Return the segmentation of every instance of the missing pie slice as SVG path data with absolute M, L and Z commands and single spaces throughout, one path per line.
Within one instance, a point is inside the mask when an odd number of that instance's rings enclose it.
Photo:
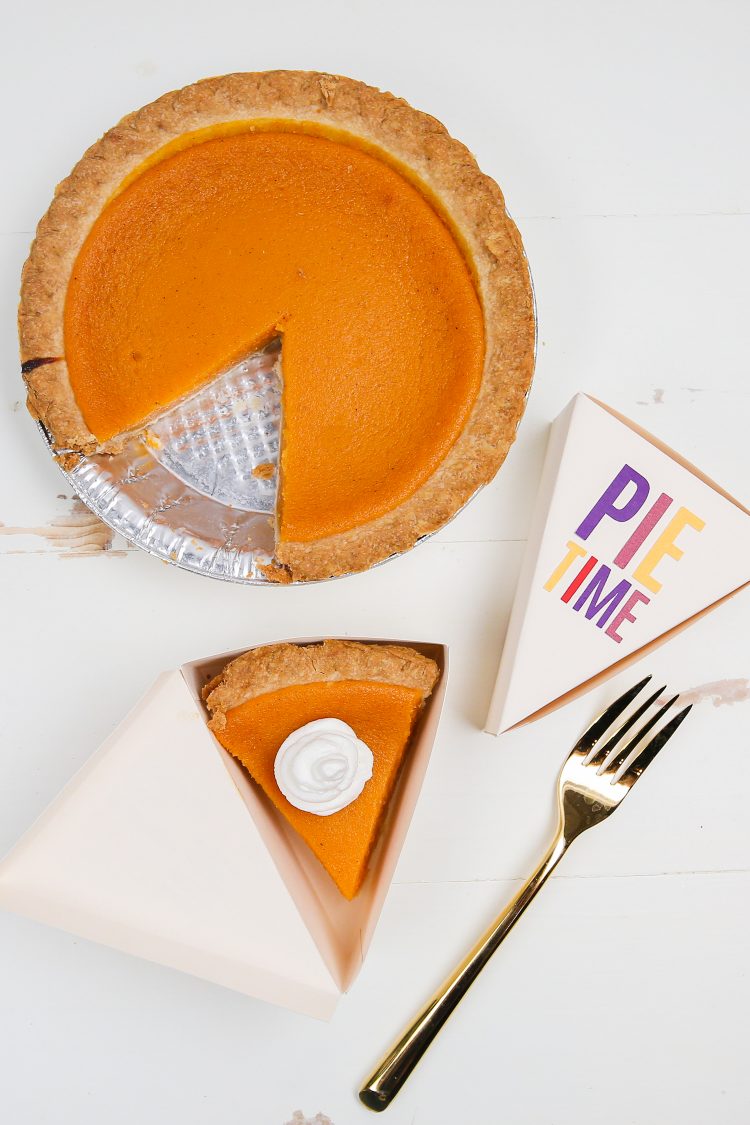
M 324 578 L 365 568 L 411 546 L 447 521 L 500 466 L 515 435 L 534 367 L 534 315 L 530 279 L 521 243 L 497 184 L 481 173 L 472 155 L 435 120 L 394 97 L 349 79 L 311 72 L 270 72 L 213 78 L 167 95 L 126 118 L 93 146 L 58 188 L 24 269 L 19 318 L 22 362 L 31 410 L 44 424 L 58 452 L 105 453 L 252 351 L 281 335 L 283 354 L 282 427 L 275 552 L 269 575 L 280 580 Z
M 279 644 L 254 649 L 231 661 L 203 692 L 211 716 L 209 725 L 220 743 L 244 765 L 271 801 L 312 850 L 347 899 L 355 898 L 362 885 L 417 719 L 438 678 L 438 664 L 415 650 L 398 646 L 330 640 L 315 645 Z

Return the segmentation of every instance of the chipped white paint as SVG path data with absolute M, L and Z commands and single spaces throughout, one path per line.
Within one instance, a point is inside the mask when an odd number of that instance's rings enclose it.
M 333 1121 L 325 1114 L 318 1113 L 312 1118 L 305 1117 L 302 1111 L 297 1110 L 293 1113 L 292 1117 L 285 1125 L 334 1125 Z
M 16 554 L 52 553 L 66 558 L 75 557 L 85 557 L 109 551 L 120 558 L 128 547 L 124 542 L 120 548 L 112 552 L 115 533 L 90 512 L 80 500 L 57 496 L 57 500 L 64 499 L 69 512 L 51 518 L 48 523 L 36 526 L 10 526 L 0 523 L 0 541 L 3 545 L 3 553 Z

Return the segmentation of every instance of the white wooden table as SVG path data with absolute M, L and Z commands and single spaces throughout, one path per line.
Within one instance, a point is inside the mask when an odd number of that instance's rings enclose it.
M 481 732 L 527 530 L 548 424 L 576 390 L 590 390 L 683 451 L 735 495 L 748 498 L 750 170 L 747 142 L 749 6 L 735 2 L 525 3 L 325 0 L 91 3 L 40 1 L 3 10 L 4 174 L 0 180 L 1 294 L 0 509 L 3 735 L 0 753 L 0 852 L 11 845 L 160 671 L 196 656 L 291 635 L 380 633 L 446 641 L 452 648 L 452 673 L 444 723 L 397 875 L 364 971 L 328 1026 L 7 915 L 0 917 L 0 1120 L 11 1125 L 285 1125 L 297 1110 L 344 1125 L 373 1120 L 354 1098 L 357 1084 L 395 1032 L 527 873 L 552 824 L 552 782 L 562 757 L 582 725 L 633 676 L 632 670 L 547 719 L 497 740 Z M 207 73 L 280 67 L 341 71 L 393 90 L 442 119 L 501 184 L 524 237 L 537 287 L 540 333 L 537 375 L 519 439 L 498 479 L 451 526 L 409 555 L 360 577 L 305 589 L 242 588 L 183 574 L 117 542 L 76 505 L 23 408 L 14 325 L 18 278 L 33 228 L 57 182 L 91 141 L 125 112 Z M 739 1125 L 750 1119 L 747 1055 L 750 799 L 750 596 L 744 593 L 638 665 L 702 697 L 688 723 L 619 816 L 578 844 L 467 999 L 385 1119 L 396 1125 L 600 1125 Z

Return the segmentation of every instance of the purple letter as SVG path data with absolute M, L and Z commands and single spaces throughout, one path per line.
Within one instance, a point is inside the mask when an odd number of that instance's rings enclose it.
M 606 514 L 620 523 L 627 522 L 637 513 L 645 502 L 649 492 L 649 485 L 646 479 L 626 463 L 616 476 L 577 529 L 576 535 L 585 541 Z M 632 496 L 619 508 L 615 506 L 615 502 L 630 484 L 635 484 L 635 490 Z
M 590 620 L 601 612 L 600 616 L 596 623 L 597 627 L 602 628 L 607 622 L 632 585 L 628 580 L 623 580 L 616 584 L 606 596 L 601 596 L 611 573 L 610 569 L 607 565 L 602 565 L 585 588 L 574 604 L 574 611 L 580 611 L 590 597 L 592 602 L 585 611 L 585 617 Z

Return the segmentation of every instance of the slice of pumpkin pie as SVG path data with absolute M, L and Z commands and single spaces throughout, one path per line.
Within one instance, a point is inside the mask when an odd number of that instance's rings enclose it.
M 208 724 L 223 747 L 235 755 L 288 822 L 306 842 L 348 900 L 360 891 L 417 719 L 438 678 L 438 664 L 414 650 L 398 646 L 329 640 L 309 645 L 286 643 L 256 648 L 234 659 L 204 690 L 204 699 L 211 716 Z
M 282 425 L 275 550 L 268 576 L 281 580 L 324 578 L 365 568 L 407 548 L 445 523 L 502 464 L 522 413 L 534 361 L 534 314 L 530 279 L 521 241 L 497 185 L 480 171 L 472 155 L 436 121 L 394 97 L 351 79 L 311 72 L 268 72 L 212 78 L 167 95 L 125 118 L 91 148 L 61 185 L 41 222 L 23 276 L 19 319 L 22 363 L 31 407 L 60 453 L 112 453 L 166 410 L 278 336 L 282 337 Z

